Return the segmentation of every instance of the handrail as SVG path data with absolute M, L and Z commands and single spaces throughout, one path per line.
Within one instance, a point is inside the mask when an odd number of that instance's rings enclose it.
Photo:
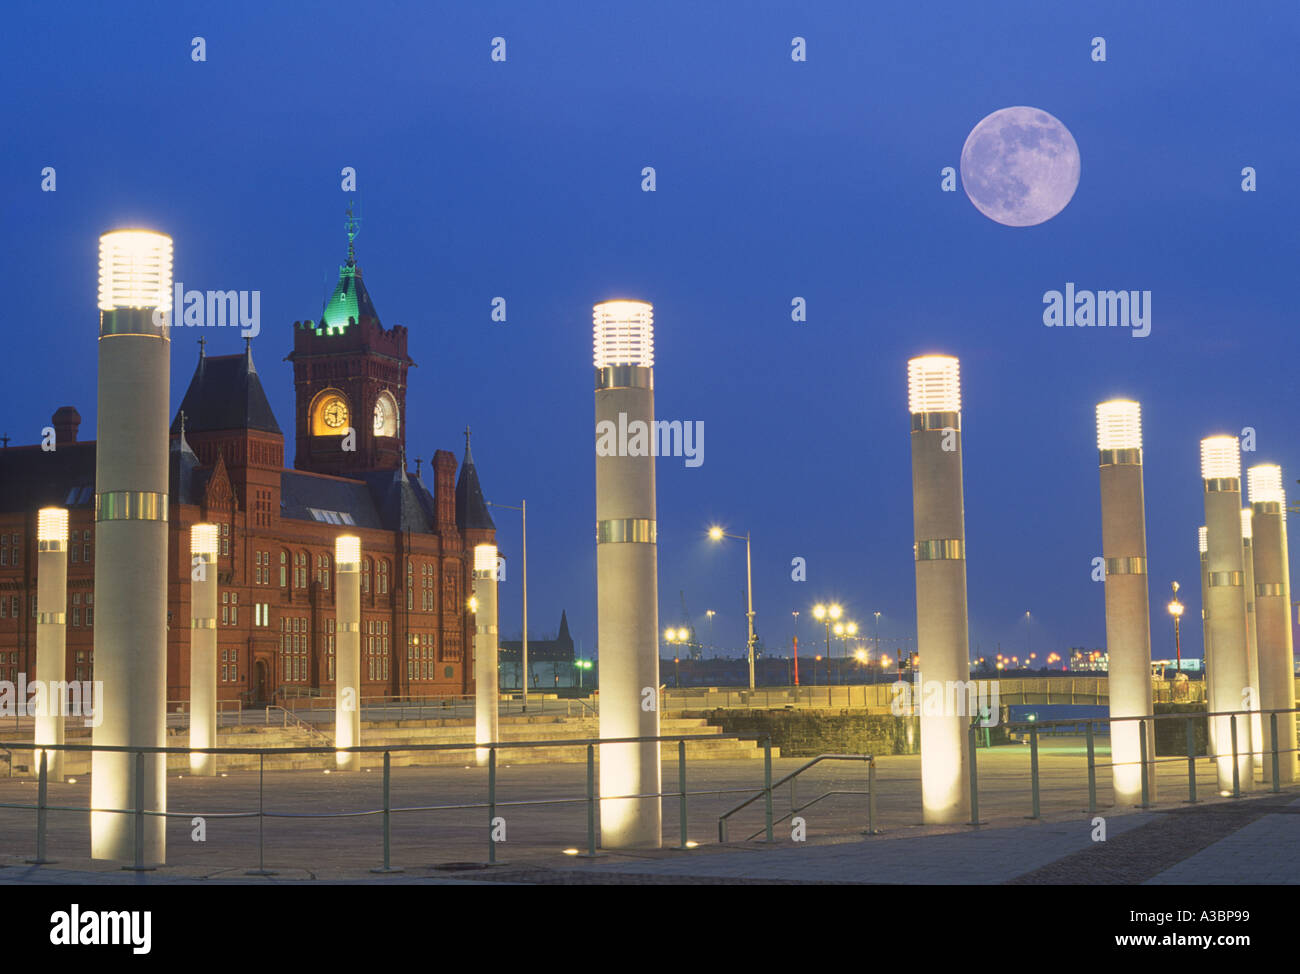
M 719 841 L 726 843 L 726 822 L 733 815 L 761 798 L 770 797 L 771 792 L 788 782 L 792 781 L 805 771 L 825 760 L 862 761 L 868 763 L 870 776 L 874 779 L 875 756 L 868 755 L 822 754 L 805 763 L 779 780 L 770 784 L 743 802 L 719 816 Z M 873 812 L 870 818 L 874 819 L 874 790 L 868 790 L 872 797 Z M 773 823 L 769 823 L 763 831 L 769 831 Z M 802 807 L 806 807 L 821 799 L 817 799 Z M 792 805 L 795 804 L 792 791 Z M 870 824 L 874 830 L 874 821 Z M 785 816 L 776 821 L 783 821 Z
M 350 818 L 382 816 L 384 863 L 376 872 L 393 872 L 390 859 L 390 820 L 393 813 L 436 811 L 454 809 L 489 809 L 488 862 L 495 862 L 497 808 L 514 806 L 586 804 L 588 855 L 595 856 L 595 809 L 597 801 L 680 797 L 682 837 L 686 834 L 686 796 L 734 793 L 733 789 L 686 792 L 683 766 L 681 791 L 640 794 L 598 795 L 595 788 L 594 762 L 595 748 L 603 744 L 678 742 L 679 759 L 684 762 L 686 740 L 754 740 L 754 735 L 728 734 L 722 735 L 668 735 L 615 738 L 592 738 L 569 741 L 480 742 L 430 745 L 359 745 L 347 747 L 249 748 L 213 747 L 203 748 L 127 745 L 43 744 L 0 741 L 0 751 L 10 746 L 40 754 L 37 804 L 0 802 L 0 809 L 23 809 L 37 812 L 37 857 L 30 863 L 45 864 L 47 812 L 54 811 L 125 814 L 133 817 L 135 830 L 133 870 L 155 868 L 144 864 L 143 833 L 145 818 L 192 818 L 194 811 L 147 809 L 143 790 L 145 754 L 256 754 L 260 757 L 258 806 L 256 811 L 204 813 L 203 818 L 258 818 L 258 869 L 248 871 L 247 875 L 275 875 L 265 868 L 263 818 Z M 267 754 L 377 753 L 383 752 L 383 808 L 340 812 L 271 812 L 266 810 L 263 791 L 265 760 Z M 487 749 L 489 751 L 488 802 L 396 807 L 391 805 L 391 752 Z M 46 789 L 48 777 L 47 751 L 95 751 L 135 754 L 137 788 L 133 808 L 103 808 L 49 804 Z M 496 790 L 497 749 L 507 748 L 552 747 L 559 745 L 585 745 L 587 753 L 587 784 L 585 797 L 498 801 Z M 765 775 L 770 782 L 770 760 Z
M 280 711 L 283 715 L 282 726 L 288 729 L 290 720 L 298 728 L 305 731 L 310 735 L 329 742 L 329 737 L 312 725 L 298 717 L 286 708 L 275 705 L 269 705 L 266 709 L 267 715 L 267 723 L 269 723 L 269 714 L 272 709 Z
M 847 790 L 833 790 L 822 794 L 802 805 L 792 806 L 791 811 L 773 820 L 773 825 L 779 824 L 793 817 L 799 813 L 829 797 L 849 795 L 869 795 L 870 792 Z M 746 841 L 751 841 L 766 831 L 766 825 L 747 837 Z M 868 834 L 875 834 L 874 828 L 868 828 Z

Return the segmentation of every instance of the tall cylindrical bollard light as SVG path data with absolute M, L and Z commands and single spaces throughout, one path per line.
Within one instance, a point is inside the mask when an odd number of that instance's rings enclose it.
M 1107 647 L 1109 658 L 1109 710 L 1112 718 L 1147 718 L 1146 767 L 1149 801 L 1154 800 L 1154 737 L 1149 607 L 1140 403 L 1129 400 L 1113 400 L 1097 404 L 1096 415 L 1101 495 Z M 1117 720 L 1111 724 L 1113 783 L 1116 805 L 1139 805 L 1143 798 L 1143 753 L 1139 720 Z
M 336 623 L 335 722 L 335 744 L 340 749 L 360 745 L 361 687 L 360 643 L 360 578 L 361 546 L 359 536 L 342 535 L 336 538 L 335 547 L 336 588 L 335 595 Z M 336 768 L 341 771 L 359 771 L 361 766 L 361 754 L 354 752 L 346 753 L 340 750 L 336 754 Z
M 190 745 L 193 749 L 217 747 L 217 588 L 218 525 L 214 524 L 194 524 L 190 531 L 191 562 L 190 639 Z M 190 752 L 191 774 L 198 776 L 213 776 L 216 772 L 216 755 Z
M 1230 713 L 1244 710 L 1249 700 L 1247 692 L 1249 687 L 1241 516 L 1240 455 L 1237 437 L 1227 435 L 1204 438 L 1201 443 L 1201 460 L 1207 535 L 1207 590 L 1210 638 L 1213 649 L 1212 668 L 1209 675 L 1214 709 Z M 1214 717 L 1219 792 L 1230 795 L 1234 789 L 1233 760 L 1233 716 Z M 1253 786 L 1251 727 L 1249 717 L 1235 717 L 1236 762 L 1240 790 L 1249 791 Z
M 1203 643 L 1202 681 L 1207 712 L 1214 712 L 1212 687 L 1209 680 L 1212 658 L 1212 647 L 1209 625 L 1207 531 L 1206 526 L 1199 526 L 1198 531 L 1198 545 L 1201 580 L 1201 592 Z M 1207 730 L 1209 754 L 1216 754 L 1216 726 L 1214 721 L 1208 721 Z
M 601 738 L 658 737 L 660 727 L 658 707 L 657 535 L 654 464 L 653 307 L 643 301 L 615 300 L 593 306 L 596 440 L 596 505 L 600 727 Z M 662 841 L 660 746 L 658 742 L 600 745 L 601 846 L 659 848 Z
M 1248 706 L 1251 711 L 1252 757 L 1253 770 L 1260 771 L 1264 769 L 1263 734 L 1263 723 L 1260 712 L 1260 682 L 1255 605 L 1255 590 L 1252 536 L 1253 532 L 1252 509 L 1248 506 L 1241 509 L 1241 525 L 1243 544 L 1243 590 L 1246 604 L 1248 685 L 1252 691 L 1249 696 Z
M 35 715 L 35 744 L 65 744 L 64 716 L 66 699 L 66 626 L 68 509 L 51 507 L 39 509 L 37 530 L 38 550 L 37 581 L 37 643 L 36 676 L 44 685 L 46 691 Z M 45 751 L 49 780 L 63 780 L 63 750 Z M 41 751 L 35 757 L 38 768 Z
M 494 544 L 479 544 L 474 547 L 474 603 L 472 607 L 476 617 L 476 630 L 474 648 L 474 666 L 476 697 L 476 743 L 489 743 L 498 741 L 499 684 L 498 669 L 499 638 L 498 633 L 497 548 Z M 487 766 L 489 753 L 487 748 L 477 748 L 476 759 L 479 766 Z
M 167 235 L 143 230 L 120 230 L 101 235 L 99 248 L 98 439 L 96 451 L 94 679 L 103 686 L 103 719 L 93 732 L 93 745 L 161 747 L 166 745 L 166 707 L 170 317 L 172 296 L 172 240 Z M 166 812 L 166 761 L 163 753 L 140 753 L 95 751 L 92 760 L 91 819 L 91 856 L 96 859 L 161 863 L 165 861 L 165 819 L 159 815 L 145 816 L 142 842 L 136 850 L 136 818 L 130 813 L 141 795 L 146 812 Z
M 1291 627 L 1288 546 L 1286 523 L 1286 501 L 1281 468 L 1270 463 L 1251 466 L 1247 471 L 1249 496 L 1253 514 L 1253 554 L 1257 633 L 1260 671 L 1259 678 L 1260 703 L 1263 710 L 1294 710 L 1296 704 L 1293 656 L 1293 636 Z M 1279 780 L 1284 783 L 1294 782 L 1297 776 L 1296 737 L 1296 714 L 1277 713 L 1279 764 Z M 1267 753 L 1271 754 L 1270 718 L 1265 714 L 1263 722 Z
M 917 609 L 917 644 L 925 685 L 965 686 L 969 679 L 969 657 L 961 435 L 959 359 L 944 355 L 927 355 L 908 360 L 908 375 L 914 510 L 914 550 Z M 921 707 L 922 802 L 924 823 L 955 823 L 969 820 L 969 760 L 966 745 L 971 714 L 966 713 L 967 695 L 959 691 L 950 698 L 946 696 L 940 714 Z

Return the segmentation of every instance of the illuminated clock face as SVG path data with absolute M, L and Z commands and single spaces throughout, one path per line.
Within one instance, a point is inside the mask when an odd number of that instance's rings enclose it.
M 340 399 L 334 398 L 327 401 L 322 407 L 322 417 L 326 425 L 332 429 L 338 429 L 347 425 L 348 417 L 347 405 Z
M 389 393 L 381 393 L 375 404 L 373 415 L 373 431 L 375 436 L 389 437 L 397 435 L 397 426 L 396 407 Z

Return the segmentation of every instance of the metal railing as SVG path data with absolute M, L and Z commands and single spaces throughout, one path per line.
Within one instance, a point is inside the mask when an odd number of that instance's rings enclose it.
M 216 706 L 219 726 L 236 726 L 243 722 L 243 703 L 238 699 L 217 699 Z M 166 701 L 166 723 L 169 728 L 184 728 L 189 726 L 191 702 L 186 700 L 183 701 Z
M 775 782 L 771 781 L 770 750 L 765 756 L 765 784 L 763 789 L 748 799 L 719 816 L 718 823 L 719 843 L 727 843 L 727 823 L 732 816 L 761 798 L 765 800 L 765 827 L 747 837 L 746 842 L 765 833 L 765 842 L 774 843 L 774 826 L 829 797 L 845 795 L 868 795 L 868 825 L 863 834 L 874 835 L 880 831 L 875 828 L 876 808 L 875 757 L 867 755 L 821 754 Z M 821 794 L 803 805 L 798 805 L 797 792 L 797 780 L 800 775 L 824 761 L 862 761 L 868 765 L 868 791 L 844 790 L 832 790 Z M 787 783 L 791 784 L 790 799 L 791 811 L 777 819 L 773 818 L 773 791 Z
M 447 811 L 486 810 L 487 863 L 496 862 L 495 820 L 501 808 L 552 805 L 580 805 L 585 808 L 586 856 L 597 855 L 596 804 L 602 800 L 646 798 L 679 799 L 680 849 L 694 848 L 687 840 L 688 797 L 749 793 L 751 788 L 686 790 L 686 743 L 691 741 L 762 740 L 765 751 L 765 789 L 771 794 L 771 738 L 740 734 L 717 735 L 678 735 L 600 739 L 592 738 L 536 741 L 421 745 L 377 745 L 345 747 L 200 748 L 119 746 L 75 744 L 61 745 L 0 741 L 0 750 L 39 751 L 36 804 L 0 802 L 0 809 L 26 810 L 36 812 L 36 857 L 27 861 L 36 865 L 47 863 L 47 820 L 49 812 L 102 813 L 130 815 L 134 824 L 133 864 L 122 868 L 143 870 L 154 868 L 143 861 L 145 818 L 258 819 L 258 865 L 246 875 L 275 875 L 265 867 L 265 819 L 333 819 L 382 816 L 383 864 L 371 872 L 400 872 L 391 862 L 391 820 L 393 815 Z M 331 755 L 348 754 L 383 754 L 383 795 L 381 807 L 341 812 L 270 812 L 265 807 L 265 765 L 267 756 L 312 754 Z M 144 791 L 144 758 L 145 754 L 258 755 L 258 805 L 256 810 L 223 812 L 159 810 L 147 808 Z M 487 750 L 487 801 L 396 807 L 391 803 L 391 757 L 392 753 Z M 53 805 L 48 802 L 48 751 L 125 753 L 134 755 L 136 788 L 132 808 Z M 584 796 L 503 801 L 498 799 L 498 752 L 525 748 L 585 747 L 586 783 Z M 595 778 L 595 750 L 599 745 L 647 743 L 676 743 L 679 790 L 640 794 L 599 795 Z
M 265 708 L 264 723 L 270 726 L 272 711 L 278 711 L 281 715 L 281 725 L 283 729 L 295 728 L 304 731 L 313 737 L 319 738 L 327 744 L 332 743 L 329 737 L 311 724 L 303 720 L 292 712 L 282 707 L 272 705 Z
M 1187 762 L 1187 804 L 1197 803 L 1196 758 L 1205 757 L 1212 761 L 1230 761 L 1232 768 L 1232 789 L 1223 797 L 1243 798 L 1243 784 L 1240 777 L 1242 760 L 1249 759 L 1252 790 L 1254 785 L 1254 756 L 1261 755 L 1264 784 L 1275 794 L 1280 792 L 1282 783 L 1280 768 L 1281 755 L 1300 751 L 1293 739 L 1285 747 L 1279 747 L 1279 714 L 1300 714 L 1300 708 L 1284 709 L 1221 711 L 1162 714 L 1145 717 L 1114 717 L 1052 721 L 1016 721 L 1004 726 L 1027 729 L 1030 761 L 1030 820 L 1041 820 L 1041 789 L 1039 743 L 1040 731 L 1061 726 L 1077 727 L 1083 725 L 1085 735 L 1089 815 L 1095 815 L 1098 809 L 1097 770 L 1137 766 L 1140 770 L 1141 809 L 1152 808 L 1152 786 L 1156 765 Z M 1097 725 L 1108 726 L 1124 722 L 1138 722 L 1139 756 L 1137 761 L 1098 763 L 1095 742 Z M 1181 720 L 1186 722 L 1186 754 L 1162 757 L 1149 753 L 1149 733 L 1155 729 L 1152 721 Z M 973 720 L 969 728 L 968 749 L 971 825 L 980 825 L 977 753 L 977 733 L 981 728 L 979 720 Z M 1197 744 L 1196 725 L 1201 720 L 1210 720 L 1228 717 L 1230 734 L 1227 742 L 1206 740 L 1206 754 L 1202 754 Z M 1255 717 L 1267 722 L 1269 746 L 1243 751 L 1239 749 L 1242 719 L 1248 732 Z
M 688 688 L 669 687 L 662 693 L 662 711 L 671 711 L 750 708 L 755 709 L 782 709 L 788 707 L 819 709 L 865 709 L 888 713 L 897 698 L 896 680 L 873 683 L 831 684 L 760 688 L 752 690 L 722 687 Z M 970 679 L 997 680 L 1000 702 L 1004 704 L 1064 704 L 1105 705 L 1109 700 L 1108 677 L 1029 677 L 1011 678 L 992 676 L 972 671 Z M 1204 683 L 1199 680 L 1180 685 L 1176 697 L 1170 681 L 1152 678 L 1154 702 L 1204 703 Z M 905 683 L 911 684 L 911 675 L 907 674 Z

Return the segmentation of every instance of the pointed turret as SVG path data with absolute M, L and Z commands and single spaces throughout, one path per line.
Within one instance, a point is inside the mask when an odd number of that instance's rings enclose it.
M 468 427 L 465 432 L 466 442 L 466 449 L 456 489 L 456 518 L 458 528 L 463 532 L 469 530 L 480 530 L 495 531 L 495 525 L 489 513 L 480 486 L 470 447 L 470 432 Z
M 356 220 L 349 204 L 348 213 L 348 256 L 345 264 L 340 266 L 340 275 L 334 292 L 323 308 L 320 321 L 315 324 L 315 330 L 320 334 L 342 333 L 350 324 L 359 323 L 368 319 L 377 326 L 382 327 L 374 306 L 363 281 L 362 272 L 355 259 L 354 240 L 357 230 Z
M 185 414 L 182 410 L 178 415 L 179 432 L 171 442 L 169 457 L 170 502 L 174 504 L 194 504 L 199 502 L 195 494 L 195 472 L 201 463 L 187 441 L 185 434 Z

